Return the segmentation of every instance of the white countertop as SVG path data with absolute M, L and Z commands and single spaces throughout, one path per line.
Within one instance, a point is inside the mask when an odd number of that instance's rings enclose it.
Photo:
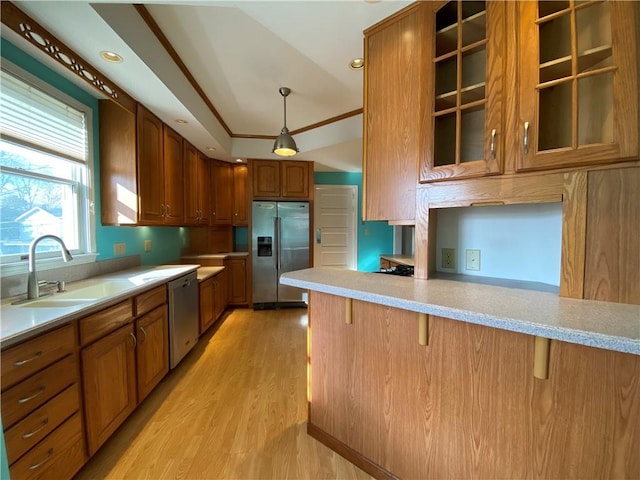
M 67 284 L 65 292 L 44 297 L 41 299 L 63 299 L 66 292 L 74 292 L 81 289 L 98 285 L 111 281 L 117 281 L 117 287 L 107 295 L 92 299 L 88 303 L 63 307 L 39 308 L 30 307 L 28 303 L 17 305 L 10 305 L 16 298 L 4 299 L 0 308 L 0 344 L 3 348 L 41 333 L 50 329 L 104 308 L 136 294 L 167 282 L 196 270 L 200 265 L 163 265 L 152 267 L 146 266 L 138 267 Z
M 410 255 L 392 254 L 381 254 L 380 257 L 381 259 L 385 259 L 389 261 L 404 265 L 414 266 L 414 256 Z
M 185 255 L 181 256 L 181 259 L 189 260 L 206 259 L 221 259 L 223 260 L 227 258 L 238 257 L 246 257 L 250 254 L 247 252 L 229 252 L 227 253 L 201 254 L 195 254 Z
M 328 268 L 313 268 L 283 274 L 279 280 L 283 284 L 389 306 L 416 312 L 425 313 L 477 324 L 584 345 L 640 355 L 640 306 L 635 305 L 564 298 L 552 293 L 446 280 L 421 280 L 413 278 Z
M 201 282 L 219 273 L 226 268 L 223 266 L 200 266 L 197 271 L 197 278 L 199 282 Z

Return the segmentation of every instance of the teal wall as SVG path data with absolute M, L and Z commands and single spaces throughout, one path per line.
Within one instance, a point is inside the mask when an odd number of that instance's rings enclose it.
M 314 181 L 316 185 L 358 185 L 358 221 L 357 267 L 359 271 L 373 271 L 379 269 L 379 255 L 383 253 L 391 253 L 393 250 L 393 228 L 386 223 L 388 222 L 372 221 L 365 222 L 361 221 L 363 208 L 362 201 L 362 173 L 331 172 L 314 172 Z
M 188 242 L 188 229 L 176 227 L 106 227 L 101 225 L 100 214 L 100 192 L 98 102 L 94 97 L 25 53 L 6 40 L 2 39 L 0 54 L 8 60 L 55 87 L 61 91 L 92 108 L 93 112 L 94 189 L 96 220 L 96 246 L 98 254 L 98 261 L 114 258 L 113 243 L 126 243 L 126 255 L 140 255 L 143 264 L 150 265 L 171 262 L 179 259 L 181 247 L 186 246 Z M 152 248 L 150 252 L 144 252 L 144 240 L 151 240 Z

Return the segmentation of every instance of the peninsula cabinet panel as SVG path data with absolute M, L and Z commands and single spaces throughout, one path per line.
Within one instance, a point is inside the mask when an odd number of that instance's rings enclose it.
M 311 291 L 309 313 L 310 389 L 309 432 L 376 477 L 392 474 L 400 478 L 639 478 L 640 458 L 636 453 L 640 447 L 640 356 L 551 340 L 549 379 L 543 380 L 533 377 L 534 340 L 532 336 L 429 315 L 427 346 L 418 344 L 418 314 L 389 307 L 353 300 L 350 311 L 351 323 L 347 323 L 348 299 Z
M 606 163 L 628 158 L 637 158 L 639 154 L 638 94 L 638 25 L 637 2 L 525 2 L 518 2 L 519 44 L 523 47 L 518 55 L 518 132 L 517 169 L 521 171 Z
M 84 403 L 89 454 L 93 455 L 135 408 L 137 403 L 136 396 L 136 377 L 135 346 L 136 342 L 133 331 L 133 324 L 128 324 L 82 350 L 83 383 Z
M 382 220 L 409 221 L 415 219 L 415 192 L 418 181 L 418 170 L 423 139 L 424 83 L 431 68 L 426 62 L 424 45 L 428 43 L 433 23 L 429 18 L 431 2 L 417 2 L 408 8 L 365 31 L 364 129 L 363 174 L 364 193 L 363 204 L 365 209 L 363 217 L 367 220 Z
M 588 172 L 586 219 L 585 272 L 584 298 L 595 300 L 635 304 L 640 304 L 640 167 L 609 169 Z

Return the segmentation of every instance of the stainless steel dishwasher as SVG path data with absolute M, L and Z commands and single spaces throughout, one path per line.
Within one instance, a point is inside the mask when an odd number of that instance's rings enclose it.
M 197 276 L 195 271 L 168 283 L 169 309 L 169 321 L 170 369 L 174 368 L 198 341 L 199 331 L 198 309 L 199 305 Z

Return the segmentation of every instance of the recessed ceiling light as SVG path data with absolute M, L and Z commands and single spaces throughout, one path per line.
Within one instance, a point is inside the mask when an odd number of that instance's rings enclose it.
M 237 157 L 236 162 L 240 163 L 243 163 L 243 159 L 239 158 L 238 159 Z
M 364 66 L 364 59 L 362 58 L 355 58 L 350 62 L 349 67 L 354 70 L 359 70 L 363 68 Z
M 205 148 L 207 149 L 205 150 L 212 151 L 216 151 L 216 148 L 214 147 L 209 146 Z
M 187 124 L 188 122 L 187 120 L 183 119 L 176 119 L 175 122 L 181 124 Z
M 119 63 L 123 62 L 123 58 L 118 54 L 114 52 L 108 51 L 102 51 L 101 50 L 100 55 L 105 61 L 112 63 Z

